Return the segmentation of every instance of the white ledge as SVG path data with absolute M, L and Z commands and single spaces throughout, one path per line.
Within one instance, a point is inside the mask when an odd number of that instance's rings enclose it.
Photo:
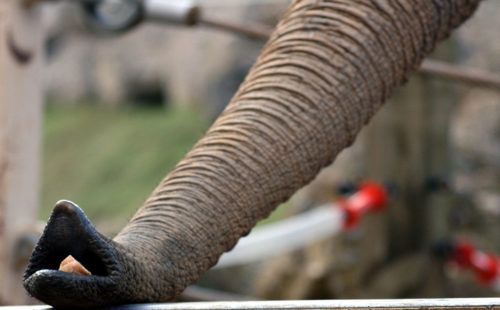
M 302 309 L 375 309 L 456 309 L 463 310 L 467 308 L 472 310 L 483 309 L 500 310 L 500 298 L 453 298 L 449 299 L 390 299 L 368 300 L 308 300 L 266 301 L 251 301 L 199 302 L 162 303 L 154 304 L 145 304 L 127 305 L 104 308 L 108 310 L 213 310 L 234 310 L 238 309 L 263 310 Z M 0 310 L 21 310 L 25 309 L 42 310 L 48 310 L 53 308 L 47 306 L 11 306 L 9 307 L 0 307 Z

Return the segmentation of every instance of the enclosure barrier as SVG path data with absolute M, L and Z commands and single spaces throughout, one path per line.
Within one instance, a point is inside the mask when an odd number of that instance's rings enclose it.
M 306 247 L 307 245 L 355 228 L 363 216 L 371 212 L 379 212 L 385 209 L 389 200 L 389 195 L 385 187 L 377 182 L 365 181 L 360 186 L 358 190 L 350 196 L 338 199 L 334 202 L 314 208 L 295 216 L 278 222 L 254 229 L 249 235 L 240 239 L 232 250 L 223 254 L 214 269 L 246 264 L 267 259 L 281 254 Z
M 500 259 L 493 254 L 484 252 L 480 250 L 471 242 L 464 240 L 449 244 L 448 261 L 453 264 L 462 269 L 471 271 L 475 276 L 479 283 L 494 290 L 495 292 L 500 292 Z
M 500 310 L 500 298 L 458 298 L 454 299 L 409 299 L 365 300 L 311 300 L 289 301 L 255 301 L 233 302 L 202 302 L 180 303 L 147 304 L 127 305 L 105 308 L 108 310 L 211 310 L 234 310 L 239 309 L 260 310 L 308 309 L 311 310 L 329 309 L 334 310 L 359 309 L 367 310 L 371 309 L 398 310 L 406 309 L 411 310 L 423 309 L 440 310 L 477 310 L 481 309 L 496 310 Z M 14 307 L 0 307 L 0 310 L 21 310 L 25 309 L 42 310 L 54 309 L 48 306 L 18 306 Z
M 192 26 L 201 25 L 220 30 L 239 34 L 254 39 L 266 41 L 270 36 L 273 30 L 263 25 L 244 25 L 240 23 L 208 18 L 203 14 L 198 2 L 193 0 L 178 0 L 174 1 L 156 0 L 128 0 L 129 6 L 133 5 L 133 9 L 123 5 L 119 6 L 121 0 L 104 1 L 90 0 L 72 0 L 85 4 L 87 12 L 92 24 L 96 25 L 106 31 L 121 31 L 128 30 L 145 21 L 153 21 L 159 23 L 165 23 Z M 500 90 L 500 75 L 475 69 L 461 67 L 436 60 L 425 59 L 417 72 L 424 74 L 431 75 L 476 86 Z M 27 5 L 32 5 L 38 2 L 54 1 L 56 0 L 24 0 Z

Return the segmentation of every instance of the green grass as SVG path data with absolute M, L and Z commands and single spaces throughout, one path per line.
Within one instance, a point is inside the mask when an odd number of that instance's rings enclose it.
M 47 219 L 54 203 L 60 199 L 69 199 L 80 205 L 92 220 L 103 223 L 112 219 L 121 226 L 137 209 L 161 180 L 203 134 L 209 124 L 199 113 L 185 109 L 153 109 L 127 107 L 118 109 L 95 104 L 81 104 L 77 105 L 48 105 L 45 112 L 42 193 L 42 219 Z M 105 230 L 114 231 L 113 227 L 105 227 Z
M 80 205 L 102 233 L 112 235 L 120 230 L 163 178 L 190 149 L 208 128 L 208 122 L 197 112 L 186 109 L 169 109 L 135 108 L 129 107 L 113 108 L 103 105 L 86 103 L 76 105 L 48 105 L 45 111 L 44 134 L 44 147 L 42 167 L 42 208 L 40 216 L 43 221 L 47 219 L 55 202 L 61 199 L 68 199 Z M 265 220 L 261 221 L 258 225 L 267 224 L 286 217 L 288 204 L 283 204 Z

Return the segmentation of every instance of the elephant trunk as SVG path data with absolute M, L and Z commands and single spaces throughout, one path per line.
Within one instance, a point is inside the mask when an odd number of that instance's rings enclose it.
M 85 283 L 81 288 L 71 284 L 44 289 L 49 276 L 73 283 L 84 277 L 75 275 L 69 277 L 58 272 L 39 272 L 42 264 L 33 259 L 26 274 L 25 287 L 36 297 L 54 305 L 69 305 L 90 306 L 131 302 L 163 301 L 172 299 L 210 267 L 261 219 L 265 218 L 275 207 L 286 200 L 297 190 L 312 180 L 321 169 L 332 162 L 340 151 L 352 144 L 358 132 L 370 119 L 395 88 L 404 83 L 434 46 L 471 15 L 481 0 L 399 0 L 340 0 L 334 1 L 296 0 L 280 22 L 257 61 L 231 102 L 207 133 L 161 183 L 116 239 L 95 246 L 97 252 L 106 254 L 103 267 L 106 271 L 91 281 L 108 281 L 106 286 Z M 79 209 L 63 203 L 54 212 L 80 221 Z M 89 238 L 99 239 L 98 233 L 89 228 Z

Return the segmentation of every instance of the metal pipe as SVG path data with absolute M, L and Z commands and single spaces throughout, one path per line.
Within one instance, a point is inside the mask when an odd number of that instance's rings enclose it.
M 142 2 L 143 8 L 144 19 L 160 22 L 168 22 L 192 26 L 193 25 L 202 25 L 216 29 L 238 34 L 254 39 L 266 41 L 271 35 L 273 29 L 260 25 L 244 25 L 232 22 L 212 19 L 201 16 L 201 10 L 194 0 L 178 0 L 174 1 L 158 0 L 146 0 Z M 500 76 L 492 73 L 467 68 L 463 68 L 440 61 L 428 59 L 424 61 L 418 70 L 421 73 L 470 84 L 500 90 Z M 26 6 L 30 6 L 38 2 L 56 0 L 23 0 Z M 77 2 L 79 0 L 72 0 Z M 97 3 L 99 1 L 93 0 Z
M 273 5 L 278 4 L 289 5 L 293 0 L 198 0 L 197 3 L 204 7 L 231 7 L 247 5 Z
M 264 41 L 268 39 L 270 34 L 273 30 L 261 25 L 245 25 L 219 20 L 212 19 L 202 16 L 197 24 L 209 27 L 218 30 L 220 30 L 245 36 L 252 39 L 260 40 Z
M 238 309 L 259 310 L 309 309 L 327 309 L 331 310 L 360 309 L 427 309 L 431 308 L 435 310 L 442 309 L 475 309 L 489 309 L 500 306 L 500 298 L 492 298 L 464 299 L 461 298 L 457 299 L 402 299 L 380 300 L 311 300 L 289 301 L 257 301 L 235 302 L 210 302 L 188 303 L 158 304 L 138 305 L 134 305 L 109 308 L 109 310 L 215 310 L 234 310 Z
M 500 75 L 476 69 L 461 67 L 441 61 L 429 59 L 425 59 L 418 70 L 419 73 L 431 75 L 442 78 L 465 83 L 481 87 L 500 90 Z M 226 21 L 211 20 L 204 17 L 200 19 L 199 24 L 216 29 L 239 34 L 255 39 L 266 41 L 270 36 L 273 30 L 260 25 L 243 25 Z
M 420 73 L 432 75 L 447 79 L 458 81 L 473 85 L 500 90 L 500 76 L 496 74 L 475 69 L 460 67 L 440 61 L 426 59 L 422 64 L 419 70 Z
M 336 208 L 332 205 L 325 205 L 306 212 L 288 219 L 256 229 L 246 237 L 240 239 L 234 248 L 229 252 L 225 253 L 221 256 L 217 265 L 213 267 L 215 269 L 250 263 L 256 261 L 264 260 L 276 255 L 294 250 L 299 249 L 314 241 L 322 240 L 329 236 L 334 235 L 342 230 L 344 222 L 344 212 L 338 207 Z
M 338 199 L 336 203 L 332 203 L 321 206 L 295 216 L 263 227 L 259 227 L 252 231 L 247 237 L 241 238 L 232 250 L 222 255 L 218 263 L 214 268 L 220 268 L 260 261 L 287 252 L 303 248 L 307 245 L 337 234 L 343 230 L 349 230 L 357 226 L 363 216 L 372 211 L 382 211 L 386 206 L 389 199 L 387 191 L 381 184 L 366 181 L 362 183 L 357 191 L 349 197 Z
M 156 0 L 148 0 L 143 2 L 144 15 L 146 19 L 153 21 L 168 22 L 179 24 L 190 25 L 188 26 L 195 25 L 199 20 L 199 9 L 193 0 L 178 0 L 174 1 Z
M 441 299 L 391 299 L 369 300 L 304 300 L 296 301 L 292 300 L 282 301 L 266 301 L 202 302 L 175 303 L 142 304 L 117 306 L 104 309 L 111 310 L 220 310 L 234 310 L 238 309 L 259 310 L 283 310 L 292 309 L 325 310 L 338 310 L 355 309 L 370 310 L 374 309 L 387 310 L 400 310 L 404 309 L 413 310 L 422 310 L 426 309 L 441 310 L 485 310 L 498 309 L 500 306 L 500 298 L 445 298 Z M 0 310 L 48 310 L 53 308 L 46 306 L 15 306 L 11 307 L 0 307 Z

